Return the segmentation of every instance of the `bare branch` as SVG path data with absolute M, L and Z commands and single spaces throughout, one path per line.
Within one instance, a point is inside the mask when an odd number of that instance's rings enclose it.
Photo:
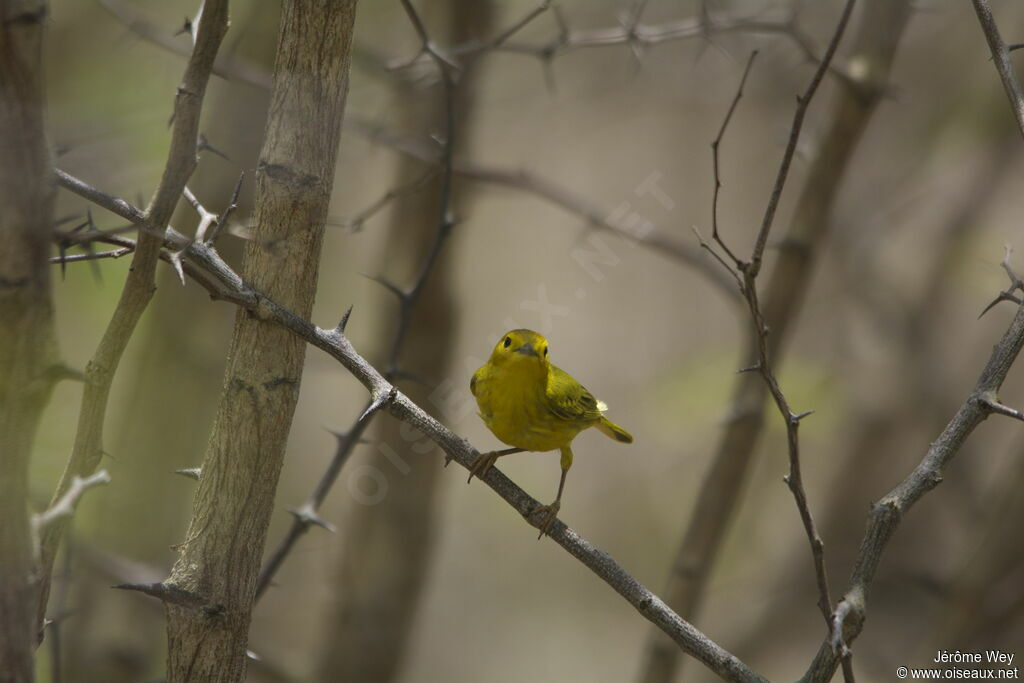
M 649 224 L 640 229 L 622 220 L 617 220 L 611 212 L 605 211 L 553 180 L 526 169 L 505 169 L 454 159 L 453 174 L 475 181 L 505 187 L 533 195 L 582 218 L 590 225 L 613 233 L 677 260 L 693 268 L 730 300 L 739 301 L 733 282 L 702 254 L 702 250 L 675 239 Z M 403 154 L 427 163 L 437 163 L 438 152 L 419 141 L 401 137 L 368 122 L 351 117 L 346 122 L 347 127 L 372 140 L 385 145 Z
M 33 516 L 33 525 L 37 535 L 49 525 L 60 519 L 65 519 L 72 516 L 79 501 L 84 493 L 90 488 L 109 483 L 111 479 L 106 470 L 101 470 L 86 478 L 74 477 L 70 485 L 63 495 L 46 510 Z
M 192 54 L 191 47 L 168 36 L 164 29 L 150 21 L 132 6 L 120 0 L 99 0 L 101 5 L 130 30 L 143 39 L 169 52 L 187 58 Z M 221 77 L 242 82 L 268 91 L 271 83 L 271 75 L 266 69 L 233 55 L 220 55 L 216 60 L 213 67 L 213 73 Z M 190 36 L 195 32 L 188 30 Z
M 718 216 L 718 203 L 720 190 L 722 185 L 720 173 L 719 150 L 721 142 L 742 96 L 744 87 L 758 52 L 754 50 L 748 59 L 735 95 L 722 122 L 718 134 L 711 144 L 713 163 L 713 177 L 714 181 L 712 203 L 712 238 L 723 250 L 732 262 L 738 266 L 740 261 L 729 248 L 720 236 Z M 711 247 L 701 239 L 702 246 L 711 252 Z M 732 272 L 732 268 L 726 267 Z
M 120 258 L 134 251 L 134 247 L 123 247 L 118 249 L 101 252 L 92 252 L 83 254 L 79 254 L 50 257 L 50 264 L 64 264 L 77 262 L 94 261 L 104 259 L 115 259 Z
M 804 93 L 797 98 L 797 105 L 788 141 L 754 247 L 749 268 L 755 277 L 760 270 L 763 254 L 783 190 L 785 186 L 792 160 L 795 154 L 807 110 L 834 56 L 851 15 L 855 0 L 847 0 L 836 29 L 821 61 Z
M 369 205 L 349 218 L 340 221 L 341 225 L 356 233 L 363 228 L 365 222 L 396 200 L 405 197 L 418 191 L 433 178 L 437 176 L 439 169 L 435 167 L 430 167 L 422 174 L 408 183 L 391 189 Z
M 1018 46 L 1008 46 L 1003 42 L 989 6 L 988 0 L 972 0 L 980 23 L 1002 83 L 1017 121 L 1019 131 L 1024 135 L 1024 93 L 1018 80 L 1009 54 L 1011 50 Z

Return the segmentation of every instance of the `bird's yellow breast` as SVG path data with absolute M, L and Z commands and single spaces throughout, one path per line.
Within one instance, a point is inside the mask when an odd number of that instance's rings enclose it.
M 547 388 L 550 374 L 545 367 L 543 373 L 523 372 L 521 368 L 511 368 L 489 364 L 478 369 L 473 378 L 473 388 L 482 419 L 496 437 L 508 445 L 531 451 L 550 451 L 567 446 L 579 432 L 591 424 L 566 420 L 554 414 L 549 407 Z

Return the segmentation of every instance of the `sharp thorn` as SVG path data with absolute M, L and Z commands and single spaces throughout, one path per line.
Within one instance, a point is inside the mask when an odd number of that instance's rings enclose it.
M 350 305 L 349 307 L 343 315 L 340 320 L 334 331 L 338 336 L 343 336 L 351 314 L 354 307 Z
M 349 432 L 327 427 L 323 428 L 340 441 L 346 441 L 349 437 Z M 367 438 L 359 438 L 356 444 L 365 444 L 372 443 Z
M 185 469 L 179 469 L 174 471 L 174 473 L 198 481 L 201 475 L 201 468 L 187 468 Z
M 336 533 L 337 529 L 334 525 L 320 517 L 316 511 L 308 503 L 299 508 L 289 508 L 287 511 L 303 523 L 315 525 L 320 527 L 332 533 Z
M 182 285 L 185 286 L 186 282 L 182 264 L 183 258 L 183 251 L 175 252 L 170 255 L 170 261 L 176 272 Z
M 361 422 L 384 406 L 388 402 L 393 399 L 398 390 L 392 385 L 390 389 L 386 394 L 376 395 L 370 404 L 358 419 L 357 422 Z

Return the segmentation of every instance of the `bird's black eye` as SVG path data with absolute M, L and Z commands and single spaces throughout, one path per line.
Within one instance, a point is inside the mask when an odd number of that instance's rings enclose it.
M 503 346 L 504 348 L 508 348 L 510 346 L 512 342 L 511 338 L 507 336 L 504 340 L 503 342 Z
M 548 349 L 546 346 L 543 351 L 543 355 L 546 357 L 548 354 Z

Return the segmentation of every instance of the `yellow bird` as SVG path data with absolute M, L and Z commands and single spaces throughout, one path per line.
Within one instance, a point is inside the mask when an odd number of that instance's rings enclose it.
M 482 419 L 495 436 L 513 448 L 481 454 L 472 467 L 469 478 L 486 474 L 500 456 L 525 451 L 549 451 L 558 449 L 561 453 L 561 477 L 556 498 L 550 505 L 540 506 L 531 515 L 543 514 L 539 524 L 540 537 L 546 534 L 557 517 L 567 473 L 573 462 L 571 443 L 578 433 L 590 427 L 596 427 L 611 438 L 623 443 L 632 443 L 633 437 L 625 430 L 603 416 L 607 406 L 596 398 L 574 378 L 548 361 L 548 341 L 541 335 L 528 329 L 516 329 L 505 334 L 495 347 L 488 362 L 477 370 L 471 379 L 470 388 L 476 399 Z

